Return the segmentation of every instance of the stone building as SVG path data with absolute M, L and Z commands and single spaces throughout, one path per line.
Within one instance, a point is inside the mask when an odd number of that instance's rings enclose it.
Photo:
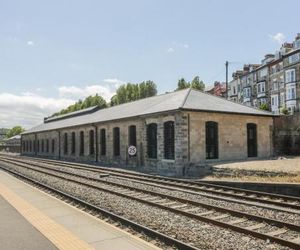
M 217 161 L 236 160 L 244 160 L 250 158 L 266 158 L 272 156 L 272 131 L 273 117 L 271 113 L 259 110 L 239 104 L 202 92 L 190 89 L 183 90 L 156 96 L 100 110 L 84 111 L 45 120 L 44 123 L 27 131 L 22 134 L 22 154 L 61 159 L 89 162 L 97 164 L 136 168 L 171 176 L 180 176 L 188 174 L 206 164 Z M 128 155 L 128 146 L 134 146 L 137 150 L 135 155 Z

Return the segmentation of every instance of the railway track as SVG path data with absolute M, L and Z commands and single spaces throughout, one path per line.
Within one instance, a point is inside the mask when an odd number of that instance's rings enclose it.
M 178 189 L 182 189 L 186 192 L 194 193 L 190 191 L 199 192 L 202 196 L 220 199 L 227 201 L 232 201 L 234 198 L 236 202 L 244 204 L 248 202 L 260 203 L 256 205 L 277 210 L 287 211 L 287 209 L 293 209 L 300 213 L 300 198 L 296 197 L 269 193 L 236 188 L 200 182 L 190 181 L 179 179 L 136 173 L 126 172 L 121 170 L 102 167 L 95 167 L 85 164 L 69 162 L 68 163 L 55 160 L 48 160 L 36 158 L 22 157 L 35 161 L 62 166 L 75 168 L 90 171 L 95 171 L 103 174 L 104 173 L 117 177 L 130 179 L 130 181 L 136 180 L 134 181 L 141 183 L 146 183 L 153 186 L 158 185 L 162 185 L 166 188 L 169 187 L 174 190 Z M 275 206 L 271 208 L 269 205 Z
M 243 233 L 258 238 L 265 240 L 269 240 L 288 247 L 296 249 L 300 249 L 300 226 L 285 222 L 232 210 L 209 205 L 196 201 L 180 198 L 151 191 L 146 191 L 142 189 L 130 187 L 120 184 L 98 178 L 93 178 L 82 175 L 60 170 L 45 166 L 41 166 L 36 163 L 30 163 L 19 160 L 9 159 L 0 157 L 2 161 L 8 164 L 14 165 L 44 174 L 48 175 L 81 185 L 106 192 L 152 206 L 160 208 L 184 216 L 204 222 L 212 224 L 219 227 L 230 229 L 239 233 Z M 295 237 L 288 239 L 291 232 Z M 243 226 L 246 222 L 247 226 Z

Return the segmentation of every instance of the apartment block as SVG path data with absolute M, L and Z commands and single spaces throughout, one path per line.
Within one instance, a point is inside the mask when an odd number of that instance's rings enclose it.
M 275 114 L 279 114 L 282 112 L 288 112 L 292 114 L 300 111 L 300 32 L 296 37 L 294 43 L 284 43 L 279 50 L 274 54 L 266 54 L 260 64 L 245 64 L 242 70 L 238 70 L 232 74 L 233 79 L 228 83 L 228 98 L 233 101 L 245 104 L 246 105 L 270 110 Z

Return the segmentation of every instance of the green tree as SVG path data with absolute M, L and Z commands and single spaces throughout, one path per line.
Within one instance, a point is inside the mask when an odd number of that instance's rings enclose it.
M 260 105 L 259 108 L 259 109 L 268 111 L 269 109 L 267 104 L 265 103 L 264 103 Z
M 6 137 L 9 138 L 13 136 L 18 135 L 25 131 L 25 129 L 20 126 L 16 126 L 8 130 L 7 134 L 6 132 Z
M 188 82 L 183 78 L 181 78 L 180 80 L 179 78 L 177 85 L 177 89 L 175 90 L 180 90 L 185 89 L 190 87 L 190 83 Z
M 205 87 L 205 85 L 202 80 L 200 80 L 199 76 L 196 76 L 191 82 L 190 86 L 191 88 L 199 90 L 204 91 Z

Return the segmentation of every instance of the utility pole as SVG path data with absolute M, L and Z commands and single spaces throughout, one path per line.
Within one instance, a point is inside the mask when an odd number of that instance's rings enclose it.
M 228 99 L 228 63 L 229 65 L 228 61 L 225 62 L 226 72 L 226 93 L 225 98 Z

